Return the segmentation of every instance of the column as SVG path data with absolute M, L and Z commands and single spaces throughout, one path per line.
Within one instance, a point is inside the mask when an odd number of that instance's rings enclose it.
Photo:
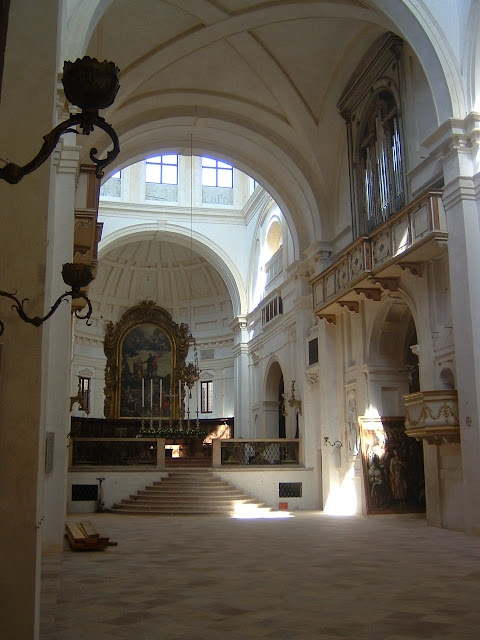
M 234 434 L 236 438 L 240 437 L 247 438 L 251 437 L 250 422 L 249 374 L 248 347 L 248 337 L 246 316 L 238 316 L 228 325 L 233 329 L 235 343 L 232 351 L 234 360 Z
M 2 338 L 2 357 L 0 379 L 0 502 L 5 515 L 0 530 L 0 625 L 2 640 L 30 640 L 38 638 L 40 567 L 40 555 L 43 523 L 43 460 L 44 450 L 41 432 L 44 390 L 43 330 L 20 320 L 6 298 L 0 298 L 0 318 L 6 325 Z M 57 73 L 58 0 L 17 0 L 10 3 L 7 43 L 0 109 L 0 155 L 20 164 L 28 163 L 40 149 L 42 138 L 54 125 Z M 25 307 L 29 316 L 43 315 L 48 302 L 45 289 L 45 277 L 48 248 L 46 243 L 49 211 L 53 204 L 50 188 L 51 160 L 14 186 L 0 180 L 0 200 L 2 204 L 2 232 L 0 236 L 0 289 L 10 292 L 17 290 L 20 298 L 29 297 Z
M 50 552 L 62 553 L 65 521 L 67 456 L 67 434 L 69 430 L 70 362 L 71 358 L 71 304 L 64 301 L 44 326 L 44 339 L 43 346 L 45 367 L 43 375 L 44 395 L 43 422 L 44 438 L 48 432 L 54 433 L 53 467 L 45 474 L 44 493 L 43 550 Z M 46 294 L 48 305 L 52 304 L 68 288 L 61 276 L 62 265 L 73 260 L 74 208 L 76 180 L 79 164 L 79 147 L 66 145 L 64 138 L 55 153 L 55 161 L 57 173 L 55 183 L 55 203 L 49 219 Z
M 480 398 L 480 234 L 479 216 L 480 208 L 480 180 L 478 154 L 479 149 L 480 117 L 471 113 L 464 121 L 450 121 L 444 125 L 425 143 L 431 153 L 441 154 L 445 179 L 443 201 L 447 218 L 450 278 L 452 301 L 452 315 L 455 344 L 457 380 L 460 419 L 466 532 L 472 535 L 480 535 L 480 426 L 479 418 Z

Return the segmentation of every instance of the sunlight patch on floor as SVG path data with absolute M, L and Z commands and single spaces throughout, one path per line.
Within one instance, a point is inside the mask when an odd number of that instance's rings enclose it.
M 254 504 L 247 504 L 239 502 L 235 506 L 232 518 L 239 519 L 252 519 L 269 518 L 267 519 L 276 518 L 289 518 L 293 516 L 289 511 L 269 511 L 265 508 Z

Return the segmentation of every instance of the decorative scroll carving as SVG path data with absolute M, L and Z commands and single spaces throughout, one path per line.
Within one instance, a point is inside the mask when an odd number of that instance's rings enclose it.
M 348 452 L 352 455 L 356 456 L 358 454 L 360 447 L 360 436 L 359 432 L 357 411 L 356 390 L 351 388 L 347 393 L 347 434 Z
M 398 265 L 402 270 L 408 270 L 413 275 L 417 277 L 422 277 L 424 270 L 424 263 L 418 262 L 399 262 Z
M 104 351 L 107 358 L 107 363 L 105 369 L 105 391 L 104 412 L 106 418 L 120 418 L 120 397 L 122 374 L 121 350 L 124 339 L 131 330 L 141 325 L 152 325 L 162 331 L 170 341 L 172 357 L 170 393 L 172 405 L 171 416 L 175 419 L 179 414 L 179 402 L 175 394 L 189 348 L 189 330 L 188 325 L 175 323 L 167 311 L 155 305 L 153 301 L 145 301 L 126 311 L 122 317 L 116 324 L 108 323 L 104 343 Z
M 460 428 L 458 414 L 458 399 L 456 390 L 436 390 L 415 393 L 404 396 L 406 411 L 405 425 L 407 434 L 420 441 L 425 440 L 430 444 L 440 445 L 444 443 L 460 443 Z
M 378 278 L 370 275 L 370 281 L 375 284 L 379 284 L 383 289 L 393 292 L 398 292 L 398 278 Z
M 363 294 L 368 300 L 379 301 L 381 300 L 382 290 L 375 288 L 354 288 L 355 294 L 359 295 Z
M 324 319 L 327 323 L 328 324 L 336 325 L 336 316 L 333 314 L 317 314 L 318 318 L 320 319 Z
M 355 301 L 350 301 L 338 300 L 337 302 L 341 307 L 345 307 L 346 308 L 350 311 L 355 313 L 359 313 L 359 303 Z
M 315 372 L 307 372 L 305 375 L 308 382 L 312 385 L 316 384 L 319 380 L 319 374 L 316 370 Z

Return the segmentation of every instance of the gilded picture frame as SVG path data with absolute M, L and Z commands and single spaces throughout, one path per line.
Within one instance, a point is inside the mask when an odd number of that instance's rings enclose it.
M 169 313 L 151 301 L 145 301 L 127 311 L 117 323 L 108 322 L 104 345 L 104 350 L 107 360 L 105 371 L 105 391 L 104 412 L 106 418 L 152 418 L 178 419 L 182 403 L 178 396 L 178 384 L 189 348 L 188 325 L 175 323 Z

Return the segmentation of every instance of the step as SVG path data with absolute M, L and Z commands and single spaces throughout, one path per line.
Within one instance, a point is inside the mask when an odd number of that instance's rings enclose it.
M 210 471 L 189 470 L 182 470 L 168 471 L 167 476 L 147 487 L 113 505 L 109 511 L 113 513 L 126 514 L 165 515 L 234 515 L 236 507 L 240 505 L 248 505 L 263 511 L 271 511 L 270 507 L 219 478 Z
M 216 500 L 188 499 L 182 499 L 181 504 L 213 506 L 218 505 L 227 505 L 248 504 L 259 505 L 260 503 L 253 499 L 240 499 L 230 500 L 220 497 Z M 126 499 L 122 499 L 120 503 L 122 505 L 128 505 L 151 506 L 156 505 L 160 506 L 167 505 L 171 505 L 172 501 L 168 499 L 151 500 L 145 499 L 130 500 Z

